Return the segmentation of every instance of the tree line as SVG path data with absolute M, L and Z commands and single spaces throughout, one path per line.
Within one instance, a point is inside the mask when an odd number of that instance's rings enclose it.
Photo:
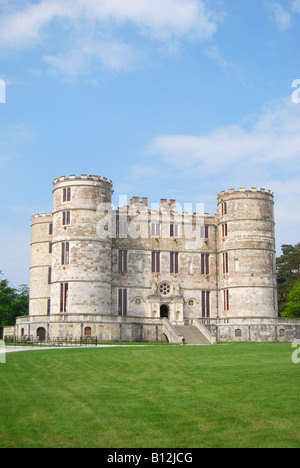
M 282 255 L 276 259 L 276 264 L 278 291 L 278 296 L 279 314 L 283 317 L 300 317 L 300 242 L 294 246 L 292 245 L 282 245 Z
M 4 326 L 10 326 L 15 325 L 15 321 L 17 317 L 24 316 L 28 315 L 29 311 L 29 289 L 27 285 L 22 285 L 17 289 L 10 287 L 8 279 L 3 278 L 3 274 L 0 269 L 0 338 L 2 335 L 2 330 Z
M 276 268 L 278 288 L 278 296 L 279 314 L 283 317 L 300 317 L 300 243 L 294 245 L 282 245 L 282 255 L 276 259 Z M 10 287 L 7 279 L 3 278 L 3 274 L 0 270 L 0 334 L 4 326 L 13 326 L 17 317 L 29 315 L 29 289 L 27 285 L 22 285 L 17 289 Z

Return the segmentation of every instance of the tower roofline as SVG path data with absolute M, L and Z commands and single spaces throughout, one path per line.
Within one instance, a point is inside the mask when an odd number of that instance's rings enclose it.
M 232 188 L 227 191 L 221 191 L 218 195 L 218 199 L 222 198 L 222 197 L 234 194 L 241 193 L 260 193 L 269 196 L 274 197 L 274 192 L 271 191 L 264 188 L 259 188 L 259 189 L 255 187 L 250 187 L 250 189 L 246 189 L 245 187 L 239 187 L 241 188 L 237 189 Z
M 111 180 L 109 180 L 105 177 L 104 177 L 97 175 L 92 175 L 82 174 L 79 176 L 73 175 L 67 176 L 69 177 L 63 176 L 59 177 L 54 180 L 53 185 L 55 185 L 59 183 L 77 181 L 79 180 L 84 181 L 104 182 L 109 183 L 107 184 L 113 185 Z
M 43 213 L 41 214 L 36 214 L 31 217 L 32 221 L 39 219 L 43 218 L 42 219 L 53 217 L 52 216 L 52 214 Z

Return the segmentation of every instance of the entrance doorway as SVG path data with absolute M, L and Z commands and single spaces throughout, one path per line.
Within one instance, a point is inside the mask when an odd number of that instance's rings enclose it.
M 168 306 L 164 304 L 160 308 L 160 317 L 163 318 L 167 318 L 168 320 L 169 316 L 169 310 Z
M 38 327 L 37 333 L 37 337 L 38 337 L 40 342 L 44 342 L 46 339 L 46 332 L 45 328 L 41 328 L 43 327 L 39 328 Z

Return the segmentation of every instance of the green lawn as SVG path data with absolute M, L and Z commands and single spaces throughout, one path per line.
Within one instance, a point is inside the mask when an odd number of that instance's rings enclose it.
M 237 343 L 206 347 L 161 345 L 141 347 L 35 351 L 7 354 L 7 364 L 0 364 L 0 447 L 63 447 L 156 448 L 233 447 L 300 447 L 300 365 L 293 364 L 291 358 L 293 350 L 290 344 L 271 344 Z

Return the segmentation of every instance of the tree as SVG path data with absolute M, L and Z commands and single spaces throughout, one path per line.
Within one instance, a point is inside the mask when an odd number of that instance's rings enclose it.
M 282 316 L 287 317 L 300 317 L 300 281 L 293 286 L 293 287 L 291 291 L 288 295 L 288 300 L 285 311 L 283 312 Z
M 0 326 L 2 327 L 8 325 L 10 325 L 10 315 L 12 310 L 12 306 L 15 299 L 16 294 L 15 290 L 9 287 L 9 283 L 7 279 L 2 279 L 0 282 Z M 0 272 L 1 276 L 3 272 Z
M 276 260 L 277 266 L 278 297 L 279 311 L 280 315 L 282 315 L 286 308 L 288 300 L 288 296 L 292 289 L 300 280 L 300 242 L 294 246 L 292 245 L 282 245 L 282 255 Z
M 29 303 L 29 288 L 25 285 L 21 285 L 18 289 L 10 288 L 8 279 L 0 279 L 0 328 L 3 328 L 3 326 L 7 326 L 14 325 L 17 317 L 20 316 L 28 315 Z M 0 278 L 4 275 L 0 269 Z
M 13 323 L 17 317 L 28 315 L 29 309 L 29 289 L 27 285 L 21 285 L 17 291 L 15 292 L 17 293 L 15 299 L 13 310 L 14 314 Z

